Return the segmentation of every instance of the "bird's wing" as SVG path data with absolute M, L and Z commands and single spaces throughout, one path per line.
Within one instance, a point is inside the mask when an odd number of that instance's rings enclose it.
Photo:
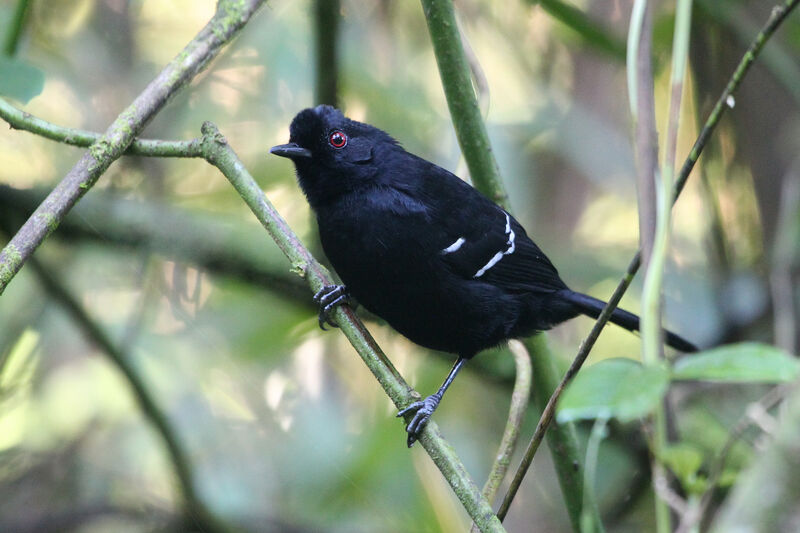
M 527 235 L 523 227 L 507 212 L 487 201 L 480 209 L 472 210 L 476 206 L 470 202 L 465 203 L 465 209 L 448 217 L 449 223 L 444 223 L 447 243 L 439 252 L 443 261 L 456 273 L 466 278 L 478 280 L 500 286 L 510 291 L 540 291 L 549 292 L 566 288 L 556 269 L 546 256 Z
M 420 158 L 409 154 L 411 163 L 405 168 L 415 168 L 416 172 L 398 172 L 391 186 L 415 199 L 425 206 L 426 227 L 420 230 L 419 244 L 427 254 L 436 254 L 453 273 L 465 279 L 487 282 L 513 292 L 551 292 L 566 288 L 556 269 L 545 255 L 527 235 L 523 227 L 509 214 L 452 173 Z

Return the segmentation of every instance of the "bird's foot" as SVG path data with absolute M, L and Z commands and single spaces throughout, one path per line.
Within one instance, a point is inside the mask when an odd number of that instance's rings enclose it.
M 407 444 L 409 448 L 417 441 L 422 431 L 433 413 L 438 406 L 441 400 L 441 395 L 437 394 L 431 395 L 420 401 L 416 401 L 398 413 L 397 416 L 402 417 L 409 413 L 414 412 L 414 415 L 406 428 L 408 435 L 407 440 Z
M 326 330 L 325 323 L 335 327 L 339 326 L 331 319 L 330 314 L 336 306 L 349 302 L 349 293 L 344 285 L 325 285 L 314 295 L 313 299 L 320 307 L 318 318 L 319 325 L 322 330 Z

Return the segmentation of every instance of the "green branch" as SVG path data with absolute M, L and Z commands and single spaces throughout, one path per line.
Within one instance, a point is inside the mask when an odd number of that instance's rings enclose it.
M 90 131 L 59 126 L 36 117 L 13 106 L 4 99 L 0 98 L 0 118 L 7 122 L 11 128 L 30 132 L 48 139 L 72 146 L 88 148 L 103 138 L 102 134 Z M 127 148 L 123 154 L 130 155 L 156 157 L 201 157 L 199 140 L 181 141 L 149 140 L 136 138 Z
M 516 494 L 549 425 L 553 420 L 557 403 L 565 387 L 581 368 L 600 334 L 628 288 L 641 263 L 641 251 L 638 251 L 631 260 L 626 271 L 608 302 L 602 311 L 589 334 L 582 344 L 575 358 L 556 389 L 548 401 L 532 438 L 502 503 L 498 516 L 503 518 Z M 787 0 L 785 3 L 774 8 L 770 17 L 742 58 L 733 75 L 707 120 L 677 177 L 673 191 L 673 205 L 678 198 L 696 162 L 709 140 L 725 110 L 729 96 L 733 94 L 766 42 L 786 17 L 797 5 L 800 0 Z
M 509 341 L 509 349 L 515 362 L 516 374 L 515 381 L 510 403 L 508 419 L 500 445 L 486 482 L 482 490 L 483 495 L 490 503 L 494 500 L 500 485 L 508 469 L 509 464 L 518 439 L 520 430 L 529 402 L 531 386 L 532 368 L 530 355 L 523 345 L 517 341 Z
M 423 7 L 449 109 L 461 149 L 470 171 L 472 181 L 477 189 L 508 210 L 507 194 L 504 189 L 473 88 L 468 61 L 465 55 L 460 34 L 451 0 L 422 0 Z M 567 509 L 574 528 L 579 530 L 584 498 L 582 489 L 581 460 L 574 426 L 570 423 L 558 427 L 549 437 L 551 453 L 559 476 L 559 480 Z M 543 408 L 546 398 L 558 385 L 554 356 L 547 346 L 544 333 L 540 333 L 525 342 L 532 359 L 535 399 L 538 408 Z M 600 519 L 593 504 L 594 515 L 598 524 Z M 498 515 L 502 521 L 505 515 Z
M 326 269 L 315 260 L 307 249 L 272 205 L 224 138 L 213 124 L 206 122 L 203 126 L 202 150 L 207 161 L 218 168 L 231 183 L 290 261 L 294 272 L 303 277 L 314 292 L 335 282 Z M 420 439 L 422 445 L 444 476 L 470 516 L 482 531 L 500 532 L 505 531 L 451 446 L 442 436 L 435 422 L 429 420 Z M 419 397 L 409 386 L 397 371 L 349 306 L 338 306 L 333 313 L 333 318 L 398 409 L 402 409 Z
M 453 6 L 450 0 L 422 0 L 423 7 L 446 98 L 459 145 L 468 167 L 471 179 L 475 187 L 504 208 L 508 208 L 507 197 L 492 150 L 473 87 L 469 64 L 462 45 L 460 32 L 455 17 Z
M 159 74 L 113 123 L 101 138 L 93 144 L 19 230 L 0 253 L 0 294 L 31 255 L 77 202 L 96 182 L 109 166 L 127 150 L 138 133 L 152 117 L 166 105 L 170 98 L 201 71 L 239 31 L 265 0 L 219 0 L 215 16 L 183 50 Z
M 337 107 L 338 99 L 338 41 L 341 5 L 339 0 L 313 0 L 313 16 L 315 47 L 315 65 L 314 105 L 327 104 Z
M 673 42 L 668 117 L 665 139 L 664 161 L 656 181 L 655 225 L 650 260 L 646 262 L 646 270 L 642 293 L 641 333 L 642 341 L 642 360 L 645 365 L 658 365 L 663 356 L 663 334 L 661 326 L 663 275 L 671 230 L 671 201 L 670 194 L 673 187 L 676 146 L 680 121 L 680 111 L 690 37 L 692 0 L 677 0 Z M 663 402 L 656 407 L 651 417 L 652 431 L 650 446 L 652 457 L 652 481 L 655 494 L 655 508 L 656 530 L 660 533 L 669 533 L 672 529 L 672 521 L 668 504 L 656 489 L 662 483 L 668 487 L 667 469 L 662 460 L 663 452 L 668 443 L 667 430 L 667 413 Z M 653 79 L 639 79 L 640 84 L 647 83 L 652 90 Z M 658 147 L 656 138 L 652 138 L 652 151 L 657 153 Z M 654 115 L 655 108 L 647 112 Z M 651 62 L 650 53 L 646 61 Z
M 546 432 L 542 431 L 539 439 L 546 436 L 550 452 L 562 491 L 565 497 L 565 504 L 574 530 L 586 533 L 601 531 L 602 523 L 597 504 L 593 492 L 586 492 L 584 485 L 584 459 L 581 453 L 575 425 L 571 423 L 555 423 Z M 547 343 L 547 337 L 543 332 L 526 339 L 525 345 L 531 353 L 538 355 L 532 358 L 534 375 L 536 379 L 534 390 L 534 400 L 538 409 L 542 411 L 537 428 L 542 424 L 541 420 L 545 415 L 548 400 L 557 389 L 560 383 L 559 369 Z M 503 520 L 509 508 L 504 499 L 503 505 L 497 515 Z M 524 473 L 517 479 L 518 469 L 512 482 L 521 483 Z M 551 357 L 542 357 L 538 354 L 547 354 Z M 535 455 L 530 455 L 531 462 Z M 582 520 L 587 523 L 585 528 Z
M 9 24 L 9 28 L 6 34 L 6 38 L 3 47 L 3 53 L 7 56 L 13 56 L 15 55 L 25 22 L 30 2 L 29 0 L 18 0 L 12 17 Z

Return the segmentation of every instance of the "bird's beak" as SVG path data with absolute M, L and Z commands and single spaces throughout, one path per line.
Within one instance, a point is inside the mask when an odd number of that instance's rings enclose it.
M 310 150 L 301 147 L 295 143 L 287 143 L 289 144 L 278 145 L 271 148 L 270 153 L 291 159 L 302 158 L 309 158 L 313 155 Z

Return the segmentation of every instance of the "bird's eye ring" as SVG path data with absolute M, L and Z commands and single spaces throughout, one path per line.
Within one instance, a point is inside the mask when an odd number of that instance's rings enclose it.
M 337 149 L 343 148 L 347 143 L 347 137 L 345 133 L 339 130 L 335 130 L 329 134 L 328 141 L 331 146 Z

